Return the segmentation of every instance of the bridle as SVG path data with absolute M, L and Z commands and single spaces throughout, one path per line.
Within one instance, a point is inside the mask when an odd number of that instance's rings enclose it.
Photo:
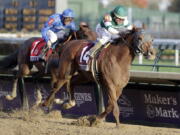
M 127 37 L 131 34 L 129 33 L 124 34 L 126 35 L 125 37 L 123 32 L 123 34 L 120 34 L 120 36 L 124 44 L 125 45 L 131 49 L 135 54 L 136 55 L 142 52 L 142 48 L 138 47 L 140 45 L 137 46 L 138 43 L 137 42 L 138 42 L 140 41 L 138 40 L 135 41 L 136 42 L 136 43 L 134 43 L 134 41 L 132 42 L 131 44 L 129 40 L 128 42 L 125 38 L 126 37 Z M 133 33 L 132 40 L 133 40 L 136 40 L 133 38 L 138 38 L 134 36 L 136 36 L 136 33 Z M 132 31 L 127 31 L 130 32 Z M 133 43 L 133 45 L 132 44 Z
M 140 53 L 144 55 L 149 55 L 151 54 L 146 54 L 148 53 L 144 51 L 143 46 L 144 43 L 150 41 L 152 39 L 150 35 L 145 34 L 145 31 L 143 30 L 139 30 L 141 31 L 136 31 L 133 33 L 132 34 L 132 43 L 129 42 L 131 41 L 126 40 L 126 37 L 128 37 L 131 33 L 133 31 L 127 31 L 127 33 L 121 33 L 120 36 L 124 44 L 130 48 L 134 53 L 136 55 L 140 54 Z M 140 35 L 142 35 L 143 33 L 144 37 L 142 41 L 142 39 L 140 39 Z M 125 34 L 126 36 L 124 36 Z
M 135 32 L 133 36 L 133 45 L 135 53 L 138 54 L 140 53 L 144 55 L 148 55 L 147 52 L 144 51 L 143 47 L 144 43 L 150 41 L 152 39 L 150 35 L 144 33 L 146 32 L 144 30 L 140 30 L 142 31 Z M 143 34 L 144 35 L 143 39 L 138 38 L 141 37 L 139 36 Z

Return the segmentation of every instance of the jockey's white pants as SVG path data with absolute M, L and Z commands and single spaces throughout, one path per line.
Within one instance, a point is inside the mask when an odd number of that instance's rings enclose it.
M 65 31 L 60 31 L 56 33 L 51 30 L 48 30 L 47 35 L 48 36 L 51 43 L 53 44 L 54 43 L 59 39 L 63 39 L 66 33 Z
M 56 32 L 55 34 L 52 30 L 48 30 L 47 32 L 47 36 L 48 36 L 50 41 L 52 44 L 56 42 L 58 38 Z
M 110 33 L 108 30 L 100 26 L 102 25 L 98 24 L 96 27 L 96 32 L 98 37 L 97 40 L 103 45 L 107 43 L 109 41 L 113 39 L 115 39 L 119 37 L 119 35 Z

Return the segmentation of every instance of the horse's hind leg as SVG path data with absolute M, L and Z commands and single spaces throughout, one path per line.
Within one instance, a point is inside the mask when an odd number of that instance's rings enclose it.
M 15 76 L 15 80 L 14 78 L 13 83 L 11 94 L 6 95 L 6 99 L 9 100 L 14 100 L 12 99 L 16 98 L 17 94 L 17 90 L 18 78 L 22 77 L 30 73 L 30 72 L 29 68 L 27 64 L 21 64 L 19 67 L 19 69 Z
M 30 68 L 28 64 L 20 64 L 19 66 L 19 70 L 17 75 L 19 87 L 19 91 L 22 104 L 22 108 L 25 110 L 29 109 L 29 105 L 28 101 L 27 94 L 24 81 L 24 76 L 28 75 L 29 73 L 30 75 Z
M 17 88 L 18 78 L 15 78 L 13 82 L 12 90 L 11 94 L 6 95 L 6 99 L 9 100 L 14 100 L 12 99 L 16 98 L 17 94 Z

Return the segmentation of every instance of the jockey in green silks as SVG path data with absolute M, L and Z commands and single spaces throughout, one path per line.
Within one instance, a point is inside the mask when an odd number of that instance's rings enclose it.
M 90 54 L 88 54 L 92 57 L 94 57 L 95 52 L 103 45 L 104 45 L 109 41 L 119 37 L 120 35 L 119 33 L 123 32 L 127 30 L 131 30 L 132 29 L 132 25 L 129 24 L 127 16 L 128 16 L 127 9 L 123 6 L 117 6 L 116 8 L 109 13 L 104 15 L 99 24 L 97 24 L 96 29 L 97 34 L 98 36 L 96 44 L 90 50 Z

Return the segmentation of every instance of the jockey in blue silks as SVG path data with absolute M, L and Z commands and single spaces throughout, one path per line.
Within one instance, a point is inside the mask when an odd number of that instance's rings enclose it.
M 62 14 L 54 14 L 49 17 L 47 22 L 45 22 L 44 26 L 41 31 L 43 39 L 45 39 L 46 43 L 47 43 L 47 47 L 43 49 L 47 49 L 45 50 L 47 51 L 43 50 L 41 56 L 40 54 L 40 58 L 44 59 L 44 57 L 46 53 L 49 48 L 53 48 L 54 49 L 56 47 L 57 41 L 63 42 L 65 38 L 66 37 L 72 32 L 76 31 L 76 28 L 74 20 L 75 15 L 72 9 L 67 9 L 63 11 Z

